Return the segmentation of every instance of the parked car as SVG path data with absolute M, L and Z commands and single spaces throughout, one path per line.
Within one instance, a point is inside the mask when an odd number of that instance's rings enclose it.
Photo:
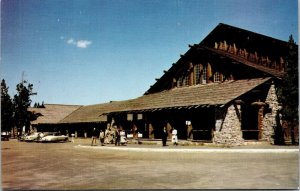
M 28 134 L 25 134 L 21 135 L 17 137 L 18 141 L 25 141 L 26 136 L 28 136 Z
M 24 141 L 30 142 L 35 141 L 37 141 L 43 137 L 45 135 L 41 132 L 35 132 L 33 133 L 28 135 L 24 137 Z
M 7 132 L 1 132 L 1 141 L 9 141 L 10 134 Z
M 62 135 L 58 132 L 54 132 L 52 133 L 48 133 L 47 135 L 40 139 L 40 142 L 63 142 L 68 141 L 68 136 Z

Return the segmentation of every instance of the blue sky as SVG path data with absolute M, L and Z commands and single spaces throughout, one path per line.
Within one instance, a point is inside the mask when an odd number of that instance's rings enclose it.
M 124 100 L 139 97 L 155 82 L 155 78 L 160 78 L 163 74 L 163 70 L 168 70 L 175 61 L 188 50 L 188 44 L 199 43 L 220 22 L 287 41 L 291 33 L 298 43 L 298 0 L 155 0 L 1 0 L 1 78 L 5 79 L 12 97 L 15 93 L 15 87 L 21 80 L 24 72 L 24 78 L 34 85 L 34 89 L 38 94 L 32 97 L 33 102 L 42 102 L 56 104 L 75 104 L 86 105 L 107 102 L 113 100 Z

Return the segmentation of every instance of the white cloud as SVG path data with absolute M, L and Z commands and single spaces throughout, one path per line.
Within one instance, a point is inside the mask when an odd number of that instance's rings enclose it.
M 79 48 L 87 48 L 90 44 L 91 46 L 92 42 L 87 40 L 78 40 L 76 41 L 72 38 L 69 39 L 65 42 L 68 44 L 74 45 Z
M 73 41 L 75 40 L 71 38 L 72 39 L 67 40 L 67 43 L 70 44 L 77 44 Z
M 76 42 L 76 46 L 80 48 L 86 48 L 93 42 L 86 40 L 80 40 Z

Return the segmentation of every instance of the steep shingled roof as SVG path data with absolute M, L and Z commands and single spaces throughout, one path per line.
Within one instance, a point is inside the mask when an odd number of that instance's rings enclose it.
M 121 108 L 117 111 L 138 111 L 158 109 L 168 108 L 185 107 L 197 106 L 208 105 L 222 105 L 226 104 L 249 91 L 271 79 L 272 78 L 263 78 L 242 80 L 230 81 L 225 82 L 221 83 L 213 83 L 205 85 L 187 86 L 188 87 L 175 88 L 157 93 L 150 94 L 142 96 L 136 99 L 131 101 L 131 103 L 127 104 L 128 108 Z
M 200 45 L 208 47 L 214 47 L 216 41 L 218 43 L 225 40 L 229 44 L 235 43 L 238 48 L 246 49 L 250 52 L 254 52 L 256 51 L 259 55 L 264 56 L 269 56 L 269 58 L 272 58 L 281 56 L 285 56 L 287 53 L 287 45 L 288 45 L 287 41 L 284 41 L 267 36 L 247 30 L 221 23 L 220 22 L 200 43 Z M 288 37 L 287 38 L 288 41 Z
M 197 60 L 202 57 L 206 57 L 208 55 L 216 59 L 223 58 L 225 53 L 227 58 L 231 60 L 231 62 L 238 62 L 244 65 L 262 73 L 261 77 L 266 75 L 281 78 L 284 72 L 282 72 L 251 62 L 247 59 L 243 59 L 232 54 L 226 54 L 226 52 L 214 48 L 216 43 L 218 43 L 226 41 L 228 45 L 234 43 L 238 49 L 245 49 L 251 53 L 257 52 L 258 56 L 262 56 L 267 57 L 272 60 L 279 60 L 281 56 L 283 59 L 287 54 L 287 42 L 239 28 L 221 23 L 215 27 L 199 44 L 191 45 L 187 52 L 179 58 L 179 60 L 170 67 L 169 70 L 164 73 L 144 94 L 149 94 L 161 91 L 163 89 L 168 89 L 169 84 L 171 83 L 173 79 L 179 73 L 177 72 L 187 68 L 189 63 Z M 195 47 L 201 47 L 204 48 L 200 51 L 196 51 Z
M 57 123 L 64 118 L 82 106 L 78 105 L 69 105 L 51 104 L 44 104 L 45 108 L 28 108 L 28 111 L 30 111 L 36 114 L 39 113 L 42 115 L 38 117 L 37 120 L 31 122 L 31 124 L 46 124 Z
M 106 115 L 110 113 L 125 112 L 140 112 L 164 109 L 186 107 L 196 107 L 210 105 L 224 105 L 239 97 L 271 79 L 272 78 L 261 78 L 257 79 L 253 79 L 230 81 L 219 83 L 214 83 L 205 85 L 201 85 L 177 88 L 147 95 L 142 96 L 135 99 L 124 101 L 119 101 L 108 103 L 86 106 L 80 108 L 59 122 L 62 123 L 72 123 L 97 122 L 106 121 Z
M 60 123 L 79 123 L 98 122 L 102 122 L 107 120 L 106 117 L 105 113 L 108 113 L 112 111 L 116 111 L 124 109 L 129 107 L 128 104 L 130 104 L 132 100 L 128 100 L 124 101 L 115 101 L 108 103 L 98 104 L 85 106 L 80 108 L 72 113 L 68 116 L 61 120 Z

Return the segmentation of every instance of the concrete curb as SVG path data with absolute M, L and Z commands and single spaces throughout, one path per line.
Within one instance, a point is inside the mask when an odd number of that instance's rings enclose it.
M 109 150 L 122 151 L 143 152 L 172 152 L 191 153 L 195 153 L 199 152 L 206 153 L 296 153 L 294 154 L 299 153 L 299 149 L 234 149 L 226 148 L 218 149 L 214 148 L 202 149 L 198 149 L 178 148 L 167 148 L 169 147 L 162 148 L 147 148 L 117 147 L 113 147 L 107 146 L 101 147 L 103 146 L 94 146 L 78 145 L 73 147 L 78 148 L 83 148 L 97 150 Z

